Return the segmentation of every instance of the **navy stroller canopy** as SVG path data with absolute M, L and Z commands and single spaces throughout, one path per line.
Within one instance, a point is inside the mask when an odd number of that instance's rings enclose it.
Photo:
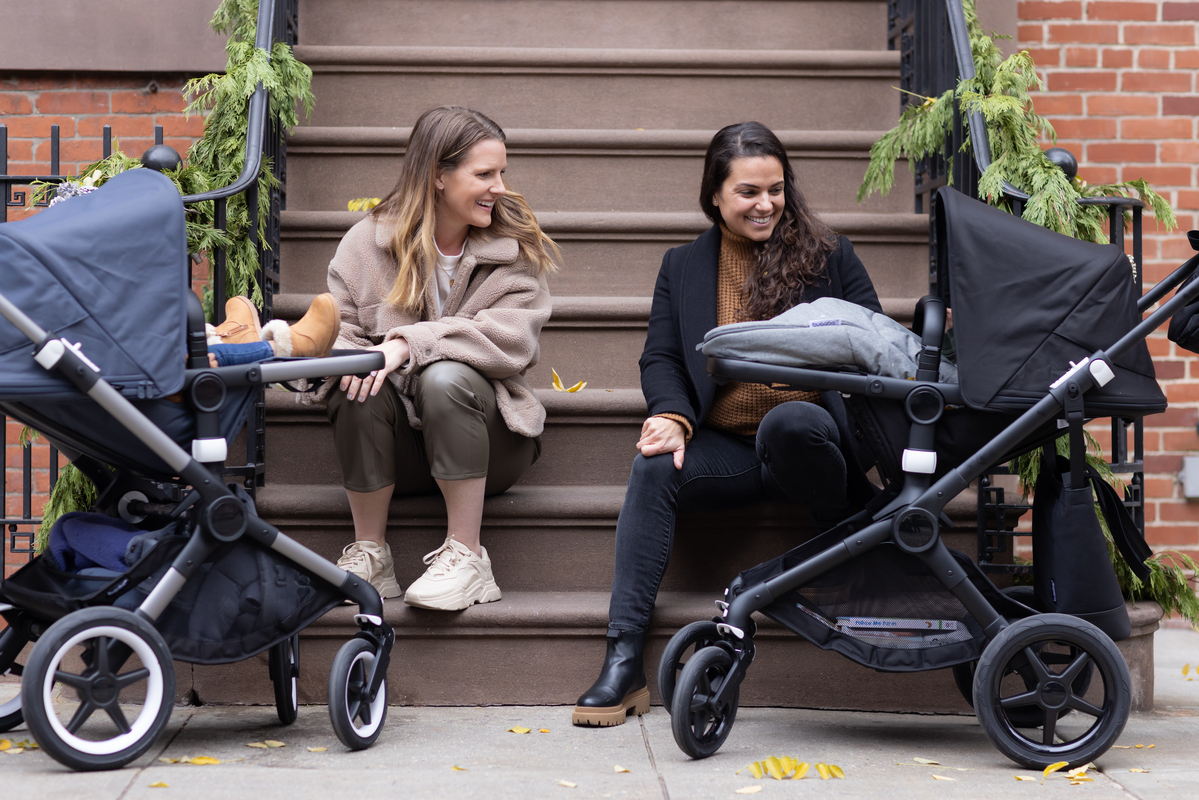
M 1023 411 L 1044 397 L 1051 385 L 1075 363 L 1116 342 L 1140 321 L 1135 273 L 1128 258 L 1117 246 L 1088 243 L 1047 230 L 948 188 L 941 188 L 936 195 L 936 263 L 940 295 L 952 309 L 960 388 L 967 406 L 978 410 Z M 1164 411 L 1167 402 L 1158 385 L 1148 347 L 1143 340 L 1114 365 L 1117 379 L 1086 394 L 1085 405 L 1087 416 L 1140 416 Z
M 128 398 L 156 399 L 179 392 L 184 382 L 185 360 L 187 249 L 183 201 L 170 179 L 150 169 L 134 169 L 116 176 L 96 191 L 53 206 L 26 220 L 0 225 L 0 293 L 51 334 L 82 345 L 83 353 L 100 368 L 103 376 Z M 32 399 L 78 396 L 77 390 L 63 378 L 40 367 L 32 358 L 33 344 L 7 321 L 0 317 L 0 399 L 27 402 Z

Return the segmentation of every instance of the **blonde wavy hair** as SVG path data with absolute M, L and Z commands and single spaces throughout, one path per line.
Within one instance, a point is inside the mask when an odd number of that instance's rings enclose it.
M 461 106 L 442 106 L 425 112 L 417 121 L 412 132 L 399 178 L 394 188 L 371 212 L 379 219 L 392 218 L 396 220 L 389 247 L 399 266 L 397 278 L 385 301 L 409 311 L 421 308 L 437 256 L 434 237 L 437 201 L 436 179 L 439 173 L 454 171 L 464 162 L 471 148 L 480 141 L 490 140 L 505 141 L 505 134 L 497 124 L 482 113 Z M 542 232 L 531 209 L 522 195 L 510 190 L 497 199 L 493 208 L 491 224 L 483 230 L 488 237 L 515 239 L 523 256 L 536 266 L 538 275 L 557 270 L 560 253 L 554 242 Z

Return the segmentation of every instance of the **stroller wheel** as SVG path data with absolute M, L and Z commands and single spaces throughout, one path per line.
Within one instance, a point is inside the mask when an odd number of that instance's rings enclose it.
M 1097 758 L 1109 749 L 1122 731 L 1129 716 L 1131 700 L 1130 677 L 1125 663 L 1114 643 L 1096 627 L 1075 617 L 1059 614 L 1045 614 L 1018 620 L 1005 629 L 989 644 L 977 664 L 974 680 L 974 704 L 977 716 L 986 734 L 1001 752 L 1025 767 L 1039 769 L 1063 760 L 1074 768 Z M 1031 713 L 1041 716 L 1036 730 L 1024 724 Z M 1066 719 L 1066 710 L 1075 712 Z
M 33 736 L 43 750 L 68 767 L 82 771 L 119 768 L 146 752 L 167 724 L 174 702 L 175 676 L 171 652 L 162 637 L 149 621 L 120 608 L 96 607 L 73 612 L 52 625 L 35 645 L 24 671 L 21 697 L 23 710 Z
M 16 658 L 27 642 L 13 627 L 9 627 L 0 633 L 0 675 L 9 674 L 21 676 L 23 670 L 22 666 L 16 663 Z M 21 699 L 19 693 L 7 702 L 0 703 L 0 734 L 20 725 L 25 720 L 21 708 Z
M 657 686 L 665 709 L 670 715 L 675 687 L 688 655 L 688 651 L 696 652 L 720 640 L 716 623 L 711 621 L 696 621 L 679 630 L 669 641 L 660 660 L 657 675 Z
M 734 665 L 733 656 L 720 647 L 707 647 L 700 650 L 688 661 L 679 678 L 675 693 L 674 712 L 671 717 L 672 731 L 677 744 L 687 754 L 693 758 L 705 758 L 714 754 L 727 738 L 734 722 L 739 702 L 739 686 L 733 688 L 731 699 L 723 706 L 715 707 L 714 696 L 732 673 Z
M 337 653 L 330 671 L 328 698 L 331 723 L 340 741 L 354 751 L 368 748 L 379 736 L 387 711 L 387 682 L 386 675 L 373 702 L 367 702 L 366 696 L 376 659 L 373 646 L 364 639 L 356 638 L 346 643 Z
M 298 634 L 273 646 L 269 652 L 269 672 L 274 688 L 275 704 L 280 722 L 284 725 L 291 725 L 298 717 L 298 661 L 299 639 Z

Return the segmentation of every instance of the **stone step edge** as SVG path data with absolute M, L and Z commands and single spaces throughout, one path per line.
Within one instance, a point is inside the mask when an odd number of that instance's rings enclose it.
M 562 71 L 637 71 L 652 70 L 721 71 L 803 71 L 818 74 L 892 77 L 898 74 L 901 54 L 897 51 L 829 50 L 755 50 L 485 47 L 298 45 L 294 49 L 296 57 L 316 73 L 340 71 L 374 71 L 409 68 L 472 71 L 481 67 L 515 70 Z
M 463 611 L 450 612 L 419 609 L 408 606 L 399 598 L 384 601 L 384 620 L 396 629 L 397 637 L 462 636 L 472 634 L 486 636 L 554 635 L 604 637 L 607 628 L 610 595 L 605 592 L 505 592 L 500 601 L 474 605 Z M 719 593 L 660 592 L 657 598 L 650 634 L 666 635 L 693 621 L 712 618 L 719 613 L 715 601 L 722 599 Z M 309 626 L 300 636 L 318 638 L 350 636 L 359 628 L 353 619 L 357 606 L 337 606 Z M 791 635 L 778 624 L 760 615 L 755 615 L 759 626 L 777 635 Z
M 505 129 L 508 152 L 569 149 L 593 151 L 610 150 L 692 151 L 703 156 L 716 130 L 566 129 Z M 294 128 L 288 139 L 288 153 L 359 151 L 381 150 L 389 153 L 405 151 L 412 127 L 361 127 L 309 126 Z M 884 135 L 885 131 L 846 130 L 842 131 L 781 130 L 775 132 L 788 151 L 810 152 L 833 151 L 854 153 L 864 158 L 875 142 Z
M 652 297 L 598 296 L 554 296 L 552 300 L 552 316 L 546 327 L 628 327 L 643 328 L 647 325 L 652 303 Z M 273 299 L 273 317 L 288 320 L 296 320 L 302 316 L 316 295 L 312 293 L 278 293 Z M 902 322 L 910 322 L 917 298 L 879 298 L 884 314 Z
M 713 224 L 700 212 L 687 212 L 536 211 L 539 224 L 550 235 L 573 234 L 673 234 L 695 236 L 707 230 Z M 820 214 L 821 219 L 832 228 L 856 240 L 863 237 L 885 237 L 885 241 L 927 242 L 929 218 L 925 214 L 889 213 L 829 212 Z M 365 216 L 365 212 L 332 210 L 283 210 L 280 215 L 283 238 L 302 238 L 306 235 L 316 234 L 318 238 L 337 238 Z

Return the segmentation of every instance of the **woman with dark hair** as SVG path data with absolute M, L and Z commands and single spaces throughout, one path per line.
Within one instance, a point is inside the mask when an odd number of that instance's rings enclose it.
M 655 287 L 646 343 L 640 362 L 642 386 L 650 417 L 644 422 L 616 532 L 616 554 L 606 655 L 598 681 L 579 698 L 572 720 L 576 725 L 605 726 L 623 724 L 629 711 L 642 715 L 650 707 L 642 650 L 655 598 L 671 552 L 677 512 L 728 508 L 765 499 L 787 500 L 806 506 L 818 528 L 829 528 L 874 495 L 854 446 L 851 424 L 838 393 L 776 391 L 764 385 L 731 383 L 718 387 L 705 372 L 705 356 L 695 349 L 709 329 L 735 322 L 768 319 L 800 303 L 831 296 L 882 312 L 873 285 L 848 240 L 831 232 L 806 205 L 780 140 L 761 123 L 745 122 L 719 130 L 707 150 L 699 204 L 714 226 L 691 243 L 666 252 Z

